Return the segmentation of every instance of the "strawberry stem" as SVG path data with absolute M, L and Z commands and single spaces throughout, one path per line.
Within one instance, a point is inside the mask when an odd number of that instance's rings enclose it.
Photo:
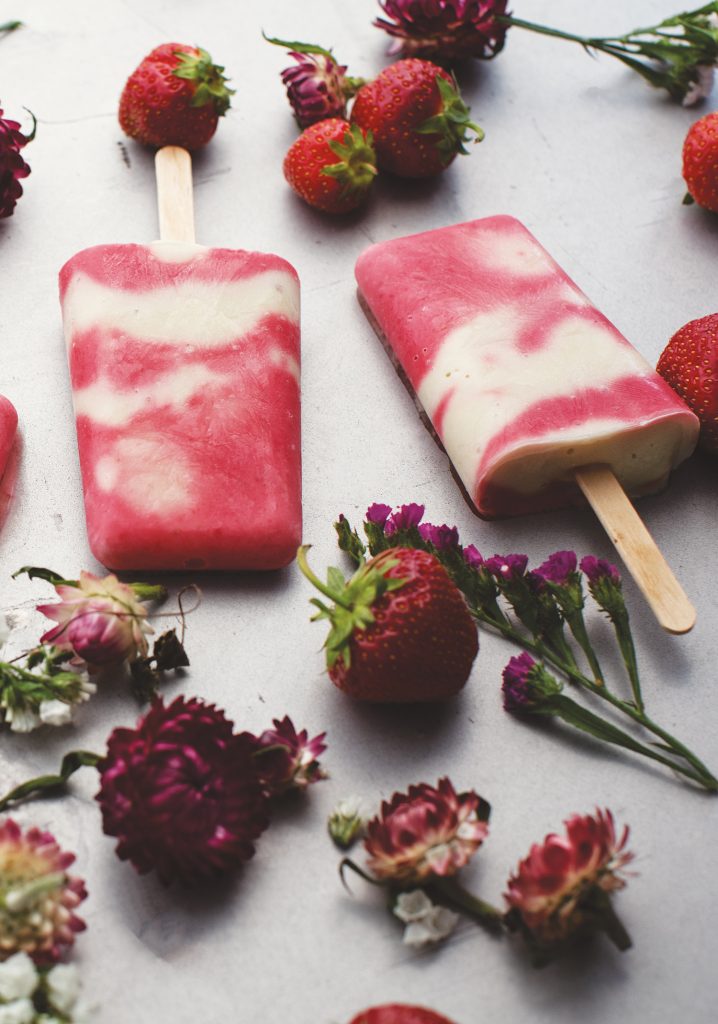
M 309 566 L 306 556 L 306 552 L 310 549 L 311 545 L 303 545 L 298 549 L 297 556 L 297 563 L 302 573 L 318 590 L 335 603 L 348 610 L 351 610 L 352 604 L 344 598 L 340 592 L 331 589 L 316 576 Z

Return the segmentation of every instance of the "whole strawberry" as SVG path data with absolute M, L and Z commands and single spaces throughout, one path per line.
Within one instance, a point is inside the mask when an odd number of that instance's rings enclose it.
M 309 580 L 335 603 L 329 607 L 315 597 L 312 602 L 320 611 L 313 619 L 329 619 L 332 628 L 325 643 L 329 677 L 338 688 L 358 700 L 389 703 L 439 701 L 453 696 L 465 685 L 478 649 L 477 631 L 463 598 L 437 558 L 425 551 L 399 547 L 388 549 L 362 565 L 347 583 L 339 569 L 329 568 L 326 586 L 312 573 L 307 564 L 305 547 L 298 554 L 298 564 Z
M 718 314 L 712 314 L 688 323 L 675 333 L 661 355 L 657 365 L 657 371 L 694 411 L 701 422 L 700 445 L 706 451 L 718 454 Z
M 313 207 L 331 213 L 343 213 L 354 209 L 364 202 L 376 175 L 375 155 L 370 134 L 340 118 L 328 118 L 305 129 L 286 154 L 283 167 L 285 178 L 294 191 Z
M 210 55 L 204 49 L 177 43 L 168 43 L 155 48 L 140 64 L 127 81 L 120 99 L 119 121 L 124 133 L 142 143 L 158 147 L 175 145 L 194 150 L 206 145 L 215 133 L 219 117 L 225 114 L 230 105 L 230 96 L 235 92 L 227 87 L 222 67 L 212 63 Z
M 437 65 L 423 59 L 411 58 L 396 62 L 385 69 L 371 82 L 363 86 L 357 93 L 351 113 L 351 121 L 373 135 L 378 165 L 381 169 L 402 177 L 420 178 L 433 176 L 443 171 L 459 153 L 467 153 L 464 143 L 468 140 L 467 131 L 475 132 L 475 143 L 484 138 L 484 132 L 470 120 L 470 112 L 460 95 L 457 84 L 450 74 Z
M 688 203 L 694 201 L 704 208 L 713 212 L 718 212 L 718 111 L 705 116 L 693 124 L 688 132 L 683 145 L 683 174 L 688 190 L 688 195 L 684 201 Z
M 447 1018 L 431 1010 L 422 1007 L 403 1004 L 386 1004 L 365 1010 L 354 1018 L 349 1024 L 453 1024 Z

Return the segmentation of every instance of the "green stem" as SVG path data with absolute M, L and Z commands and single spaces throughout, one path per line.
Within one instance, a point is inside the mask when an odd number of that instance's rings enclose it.
M 16 787 L 6 794 L 0 801 L 0 811 L 6 810 L 9 806 L 23 801 L 29 797 L 48 791 L 52 791 L 64 787 L 70 776 L 80 768 L 84 766 L 96 767 L 102 759 L 100 756 L 88 751 L 72 751 L 63 757 L 59 774 L 54 775 L 50 774 L 32 779 Z
M 8 33 L 13 31 L 22 26 L 22 22 L 18 20 L 13 21 L 9 21 L 5 23 L 0 25 L 0 33 Z
M 452 906 L 470 916 L 480 924 L 495 934 L 500 934 L 503 930 L 503 916 L 502 912 L 490 904 L 464 889 L 453 877 L 446 877 L 432 876 L 431 884 L 427 887 L 430 893 L 436 893 Z
M 679 741 L 660 727 L 634 705 L 614 696 L 605 685 L 598 685 L 555 656 L 553 652 L 540 642 L 534 642 L 519 634 L 510 624 L 504 625 L 485 616 L 481 610 L 472 609 L 475 618 L 496 629 L 506 638 L 546 661 L 563 674 L 571 681 L 581 686 L 610 704 L 661 739 L 673 752 L 691 765 L 694 771 L 689 771 L 682 766 L 663 757 L 651 748 L 643 747 L 640 752 L 654 760 L 660 761 L 676 771 L 697 782 L 710 791 L 718 791 L 718 781 L 703 762 Z
M 642 697 L 635 650 L 628 621 L 628 614 L 623 614 L 612 619 L 617 639 L 629 678 L 636 706 L 640 712 L 644 714 L 644 703 Z
M 310 568 L 306 558 L 306 553 L 310 545 L 303 545 L 298 549 L 296 558 L 298 566 L 304 575 L 318 590 L 335 603 L 348 610 L 352 610 L 352 604 L 342 598 L 342 596 L 334 592 L 318 578 Z
M 130 586 L 135 595 L 139 600 L 160 602 L 165 601 L 168 595 L 168 591 L 166 587 L 162 585 L 153 585 L 141 583 L 131 583 Z
M 580 610 L 574 613 L 566 613 L 566 620 L 573 635 L 586 657 L 594 677 L 594 681 L 597 686 L 601 686 L 605 685 L 602 671 L 596 655 L 589 639 L 582 611 Z

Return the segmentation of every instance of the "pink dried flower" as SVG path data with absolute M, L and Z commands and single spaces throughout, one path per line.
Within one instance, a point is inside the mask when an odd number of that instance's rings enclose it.
M 509 921 L 520 927 L 531 944 L 540 947 L 548 947 L 561 943 L 574 934 L 603 928 L 614 938 L 622 933 L 624 937 L 623 949 L 630 942 L 612 913 L 607 895 L 624 887 L 625 882 L 619 873 L 634 856 L 625 849 L 629 831 L 627 826 L 617 840 L 613 817 L 609 810 L 596 809 L 595 815 L 574 815 L 565 821 L 566 835 L 548 834 L 542 844 L 534 844 L 526 858 L 520 862 L 517 872 L 510 877 L 505 898 L 510 906 Z
M 67 874 L 67 869 L 76 859 L 72 853 L 62 851 L 52 835 L 37 828 L 31 828 L 23 832 L 13 819 L 7 818 L 0 825 L 0 960 L 4 960 L 18 952 L 26 952 L 37 964 L 49 964 L 57 961 L 65 950 L 73 945 L 75 934 L 86 927 L 85 923 L 73 912 L 87 894 L 83 880 Z
M 73 651 L 77 657 L 92 667 L 132 660 L 147 655 L 148 647 L 146 636 L 154 631 L 146 620 L 146 609 L 136 596 L 131 586 L 121 583 L 114 574 L 101 578 L 83 570 L 78 585 L 58 584 L 55 589 L 62 600 L 58 603 L 39 605 L 37 610 L 59 624 L 41 636 L 41 643 L 50 643 L 61 649 Z
M 424 783 L 410 787 L 407 794 L 395 793 L 391 800 L 382 804 L 381 813 L 368 823 L 364 845 L 368 855 L 368 866 L 377 879 L 396 881 L 404 885 L 416 884 L 434 875 L 445 876 L 453 875 L 468 862 L 488 834 L 489 805 L 473 791 L 458 794 L 447 777 L 440 779 L 436 788 Z
M 407 530 L 418 525 L 423 517 L 425 509 L 423 505 L 415 503 L 408 503 L 399 507 L 389 518 L 386 524 L 385 529 L 386 534 L 390 535 L 400 530 Z
M 545 580 L 561 585 L 567 584 L 576 573 L 577 565 L 577 557 L 574 551 L 562 550 L 552 554 L 534 571 L 535 575 Z
M 374 24 L 395 38 L 389 52 L 410 56 L 452 61 L 470 57 L 488 59 L 498 54 L 504 46 L 507 25 L 501 24 L 500 16 L 506 14 L 507 0 L 378 0 L 387 18 L 377 18 Z
M 346 72 L 348 67 L 339 65 L 328 52 L 299 52 L 292 51 L 289 55 L 297 62 L 296 66 L 292 66 L 282 71 L 281 76 L 287 91 L 287 95 L 300 127 L 305 128 L 322 120 L 335 117 L 344 118 L 346 113 L 347 85 Z
M 496 555 L 486 560 L 485 565 L 488 571 L 492 573 L 498 580 L 506 582 L 512 582 L 519 579 L 524 576 L 528 562 L 528 556 L 521 554 L 511 554 L 506 556 L 502 556 Z
M 288 715 L 281 720 L 273 719 L 274 729 L 266 730 L 258 737 L 248 735 L 254 747 L 257 770 L 262 783 L 270 796 L 279 795 L 291 789 L 304 789 L 312 783 L 327 778 L 317 759 L 326 749 L 324 732 L 310 740 L 306 729 L 298 733 Z
M 617 586 L 621 583 L 621 577 L 617 568 L 606 560 L 590 555 L 581 559 L 580 568 L 589 580 L 589 584 L 599 584 L 606 581 Z
M 465 561 L 471 568 L 480 569 L 485 563 L 483 557 L 477 548 L 472 543 L 463 548 L 463 557 Z
M 186 884 L 221 875 L 254 855 L 254 841 L 267 826 L 267 798 L 257 770 L 251 738 L 233 733 L 233 725 L 220 710 L 199 700 L 180 697 L 165 707 L 159 699 L 134 729 L 118 728 L 110 735 L 106 757 L 98 765 L 102 782 L 97 798 L 101 806 L 105 833 L 119 838 L 116 852 L 121 859 L 129 859 L 141 874 L 155 869 L 165 884 L 176 878 Z
M 437 551 L 447 551 L 457 548 L 459 541 L 459 536 L 457 526 L 451 527 L 445 524 L 437 526 L 433 524 L 426 523 L 419 526 L 418 529 L 421 536 L 424 541 L 432 544 Z
M 392 511 L 391 506 L 381 503 L 374 502 L 367 510 L 365 519 L 368 521 L 383 528 Z
M 26 136 L 22 133 L 18 122 L 4 118 L 2 106 L 0 108 L 0 219 L 11 216 L 18 200 L 24 192 L 19 181 L 30 174 L 30 168 L 19 153 L 34 135 Z

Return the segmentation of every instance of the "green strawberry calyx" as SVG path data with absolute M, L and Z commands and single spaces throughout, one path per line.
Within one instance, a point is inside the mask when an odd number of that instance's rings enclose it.
M 212 103 L 218 116 L 223 116 L 230 107 L 230 97 L 236 92 L 226 85 L 227 79 L 224 75 L 224 67 L 213 64 L 209 53 L 200 47 L 195 55 L 182 50 L 174 52 L 179 62 L 172 72 L 174 76 L 194 83 L 196 88 L 191 102 L 192 107 L 200 107 Z
M 319 591 L 332 601 L 333 605 L 329 606 L 317 598 L 311 598 L 309 602 L 319 609 L 311 621 L 326 619 L 332 624 L 325 643 L 327 666 L 330 670 L 340 657 L 348 669 L 350 662 L 350 641 L 355 630 L 365 630 L 375 619 L 372 609 L 375 603 L 385 594 L 398 590 L 407 583 L 408 579 L 385 576 L 388 570 L 398 564 L 398 559 L 388 552 L 360 566 L 348 582 L 339 568 L 328 567 L 326 585 L 309 568 L 306 556 L 309 545 L 298 548 L 297 562 L 302 573 Z
M 436 146 L 444 163 L 448 164 L 457 153 L 468 154 L 464 144 L 469 140 L 467 132 L 475 133 L 474 144 L 483 141 L 484 133 L 478 124 L 470 120 L 470 110 L 461 97 L 455 77 L 450 83 L 442 75 L 436 75 L 436 81 L 441 101 L 441 110 L 424 122 L 417 130 L 420 134 L 435 134 L 439 136 Z
M 342 188 L 342 197 L 363 192 L 368 189 L 377 173 L 376 156 L 371 132 L 364 133 L 358 125 L 353 125 L 345 133 L 342 142 L 336 139 L 327 141 L 329 148 L 340 158 L 337 163 L 325 165 L 322 169 L 321 173 L 335 178 Z

